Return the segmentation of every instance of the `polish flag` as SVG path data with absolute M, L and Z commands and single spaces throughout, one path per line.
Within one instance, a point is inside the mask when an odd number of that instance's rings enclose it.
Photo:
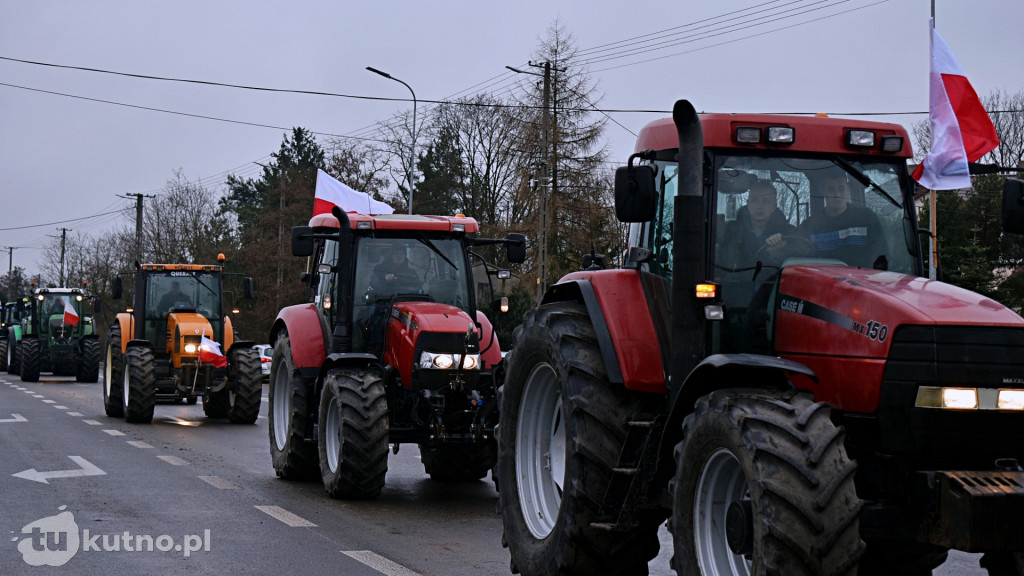
M 227 366 L 227 359 L 223 354 L 218 343 L 210 339 L 203 335 L 201 339 L 199 354 L 199 361 L 204 363 L 213 364 L 215 367 L 222 368 Z
M 934 28 L 934 20 L 930 20 L 931 42 L 930 102 L 931 150 L 912 175 L 922 186 L 934 190 L 962 189 L 971 187 L 968 163 L 976 161 L 999 145 L 999 140 L 991 120 L 957 60 L 949 48 Z
M 354 190 L 343 183 L 332 177 L 322 170 L 318 169 L 317 176 L 313 216 L 325 213 L 330 214 L 333 207 L 337 206 L 346 212 L 355 212 L 365 214 L 391 214 L 395 211 L 388 205 L 374 199 L 368 194 Z
M 64 305 L 64 316 L 63 320 L 64 324 L 74 326 L 78 324 L 80 319 L 79 315 L 75 310 L 69 297 L 66 296 L 62 296 L 62 301 Z

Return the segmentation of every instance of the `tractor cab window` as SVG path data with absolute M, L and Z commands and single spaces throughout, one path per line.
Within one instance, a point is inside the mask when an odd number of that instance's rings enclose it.
M 654 220 L 641 226 L 631 226 L 629 246 L 641 246 L 651 250 L 652 258 L 643 265 L 644 269 L 670 280 L 672 276 L 674 236 L 673 228 L 675 199 L 677 192 L 677 178 L 678 166 L 675 161 L 658 160 L 651 164 L 656 170 L 655 181 L 660 201 Z
M 905 179 L 905 164 L 889 161 L 868 161 L 835 156 L 791 157 L 744 155 L 721 155 L 714 159 L 715 209 L 713 215 L 714 250 L 712 260 L 714 279 L 721 284 L 727 313 L 721 345 L 723 351 L 770 352 L 771 292 L 781 267 L 795 262 L 813 262 L 916 274 L 918 269 L 911 219 L 914 213 L 905 203 L 900 178 Z
M 210 321 L 214 334 L 206 336 L 219 339 L 222 324 L 220 282 L 215 274 L 206 272 L 182 271 L 170 271 L 163 274 L 154 273 L 149 276 L 146 287 L 145 328 L 145 338 L 159 347 L 165 340 L 166 321 L 170 313 L 179 312 L 196 312 Z
M 353 290 L 353 350 L 379 353 L 383 342 L 383 331 L 391 303 L 403 300 L 433 301 L 459 307 L 468 310 L 470 305 L 466 258 L 460 240 L 453 238 L 430 238 L 424 236 L 417 238 L 362 237 L 358 239 Z

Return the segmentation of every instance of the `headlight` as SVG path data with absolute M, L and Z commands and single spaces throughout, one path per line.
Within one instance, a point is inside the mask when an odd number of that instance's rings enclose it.
M 445 370 L 452 369 L 457 362 L 461 361 L 463 370 L 473 370 L 478 368 L 479 362 L 479 354 L 462 355 L 458 354 L 439 354 L 428 352 L 422 352 L 420 358 L 419 367 L 422 369 L 438 369 Z
M 920 386 L 918 390 L 915 406 L 919 408 L 932 408 L 962 410 L 989 410 L 1024 411 L 1024 389 L 1009 389 L 954 387 Z
M 187 354 L 195 354 L 197 351 L 197 347 L 195 344 L 189 343 L 187 344 L 186 344 L 184 348 L 184 352 Z
M 1014 389 L 1000 389 L 998 393 L 998 400 L 997 405 L 999 409 L 1008 410 L 1024 410 L 1024 390 Z

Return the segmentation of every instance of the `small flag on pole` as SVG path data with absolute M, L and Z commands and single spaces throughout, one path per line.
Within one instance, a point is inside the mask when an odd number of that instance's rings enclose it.
M 971 187 L 968 163 L 976 161 L 999 145 L 999 140 L 991 119 L 952 52 L 935 30 L 934 20 L 930 20 L 931 44 L 930 98 L 929 115 L 931 130 L 931 150 L 914 172 L 913 177 L 924 187 L 934 190 L 962 189 Z
M 61 296 L 64 307 L 64 315 L 63 320 L 64 324 L 74 326 L 79 323 L 80 318 L 68 296 Z
M 204 334 L 201 339 L 199 355 L 199 361 L 204 363 L 213 364 L 215 367 L 222 368 L 227 366 L 227 359 L 222 352 L 219 344 L 208 338 Z

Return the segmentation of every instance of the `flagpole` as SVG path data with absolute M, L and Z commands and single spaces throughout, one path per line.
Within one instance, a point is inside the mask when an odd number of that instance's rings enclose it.
M 935 189 L 930 189 L 930 219 L 931 241 L 931 256 L 929 264 L 929 278 L 932 280 L 937 280 L 937 271 L 938 267 L 937 260 L 937 197 Z M 931 16 L 932 26 L 934 29 L 935 17 L 935 0 L 931 0 Z

